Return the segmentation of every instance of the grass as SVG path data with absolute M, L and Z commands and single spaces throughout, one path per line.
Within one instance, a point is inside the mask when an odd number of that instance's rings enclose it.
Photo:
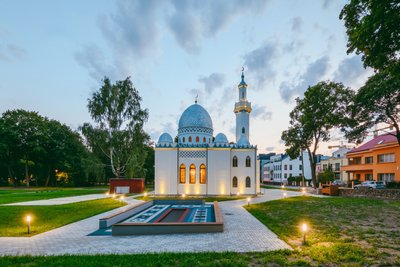
M 34 257 L 30 256 L 12 257 L 2 257 L 0 262 L 0 266 L 44 266 L 48 267 L 55 266 L 144 266 L 194 266 L 198 267 L 211 266 L 230 267 L 243 266 L 265 266 L 271 264 L 274 266 L 288 265 L 299 266 L 303 265 L 301 261 L 295 262 L 288 262 L 285 257 L 292 253 L 289 251 L 279 251 L 277 252 L 255 253 L 236 253 L 232 252 L 218 253 L 171 253 L 124 255 L 95 255 L 91 256 L 87 255 L 81 256 L 46 256 Z
M 243 196 L 226 196 L 206 197 L 196 197 L 188 196 L 184 198 L 180 197 L 155 197 L 151 196 L 143 197 L 145 196 L 141 196 L 136 198 L 136 199 L 145 201 L 154 200 L 203 200 L 206 202 L 212 202 L 217 201 L 219 202 L 237 200 L 246 198 Z
M 125 203 L 109 198 L 96 200 L 86 201 L 63 205 L 45 206 L 0 206 L 0 236 L 31 236 L 57 228 L 98 214 L 125 205 Z M 24 219 L 28 214 L 32 216 L 31 231 L 30 235 L 27 234 L 27 225 Z
M 290 188 L 284 187 L 283 189 L 280 185 L 279 187 L 264 185 L 261 185 L 261 188 L 270 189 L 284 190 L 289 191 L 294 191 L 299 192 L 301 189 L 301 187 L 297 188 Z
M 108 189 L 75 189 L 53 188 L 42 188 L 38 189 L 0 189 L 0 205 L 3 204 L 39 200 L 64 197 L 84 195 L 91 194 L 105 193 Z
M 266 225 L 282 239 L 289 243 L 295 250 L 294 254 L 288 257 L 289 261 L 304 260 L 312 265 L 325 265 L 329 264 L 351 266 L 376 265 L 400 265 L 400 208 L 400 201 L 389 201 L 373 199 L 339 198 L 294 197 L 244 207 Z M 299 226 L 304 222 L 308 224 L 310 229 L 307 235 L 307 242 L 303 246 L 301 241 L 302 235 Z
M 372 266 L 400 266 L 400 201 L 389 201 L 373 199 L 341 198 L 317 198 L 306 196 L 302 197 L 288 198 L 244 207 L 279 236 L 293 247 L 294 251 L 284 250 L 269 252 L 247 253 L 172 253 L 125 255 L 94 255 L 33 257 L 29 256 L 0 258 L 0 266 L 164 266 Z M 306 221 L 310 228 L 305 246 L 301 242 L 302 235 L 298 226 Z

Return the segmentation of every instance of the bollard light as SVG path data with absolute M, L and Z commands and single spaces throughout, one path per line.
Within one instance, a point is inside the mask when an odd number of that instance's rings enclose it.
M 186 196 L 187 195 L 183 193 L 182 196 L 182 198 L 185 198 Z
M 306 189 L 304 188 L 303 187 L 301 193 L 302 191 L 302 195 L 305 195 L 306 193 Z
M 143 196 L 146 198 L 148 196 L 147 192 L 144 192 Z
M 27 215 L 26 218 L 28 230 L 28 234 L 30 234 L 30 227 L 31 219 L 32 219 L 30 215 Z
M 306 242 L 306 233 L 308 229 L 307 224 L 303 223 L 301 229 L 302 227 L 303 239 L 303 244 L 307 243 Z
M 283 193 L 283 197 L 286 198 L 287 197 L 287 193 L 285 193 L 287 192 Z
M 109 196 L 111 194 L 108 192 L 106 192 L 106 196 Z
M 285 188 L 284 184 L 282 184 L 281 187 L 283 190 Z
M 237 192 L 237 196 L 240 196 L 240 192 Z
M 247 202 L 248 206 L 249 206 L 251 199 L 250 197 L 247 197 Z
M 112 195 L 112 198 L 115 198 L 116 196 L 116 194 L 114 192 Z
M 125 198 L 123 195 L 120 197 L 120 201 L 123 201 Z

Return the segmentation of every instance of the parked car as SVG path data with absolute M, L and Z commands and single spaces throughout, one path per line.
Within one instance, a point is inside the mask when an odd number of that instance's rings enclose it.
M 354 189 L 368 188 L 369 189 L 382 189 L 386 188 L 385 184 L 383 182 L 377 181 L 366 181 L 354 186 Z
M 335 180 L 331 183 L 334 185 L 338 185 L 340 187 L 346 186 L 347 185 L 346 182 L 345 182 L 341 180 Z

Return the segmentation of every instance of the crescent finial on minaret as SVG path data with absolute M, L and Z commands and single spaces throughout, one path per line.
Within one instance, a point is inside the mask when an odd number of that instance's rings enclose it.
M 197 105 L 198 99 L 198 93 L 195 98 L 195 102 Z

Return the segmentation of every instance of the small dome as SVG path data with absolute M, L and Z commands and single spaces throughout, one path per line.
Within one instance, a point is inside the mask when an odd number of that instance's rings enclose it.
M 198 127 L 207 128 L 211 130 L 212 130 L 213 127 L 211 118 L 208 112 L 200 105 L 196 103 L 187 108 L 183 113 L 180 118 L 179 123 L 179 129 L 190 127 Z
M 173 142 L 173 140 L 170 134 L 166 133 L 163 133 L 159 138 L 158 143 L 161 144 L 172 144 Z
M 226 136 L 224 135 L 226 134 L 220 133 L 218 134 L 217 134 L 215 138 L 214 143 L 219 144 L 228 144 L 228 140 Z
M 250 143 L 246 136 L 243 133 L 237 142 L 237 145 L 240 146 L 250 146 Z

